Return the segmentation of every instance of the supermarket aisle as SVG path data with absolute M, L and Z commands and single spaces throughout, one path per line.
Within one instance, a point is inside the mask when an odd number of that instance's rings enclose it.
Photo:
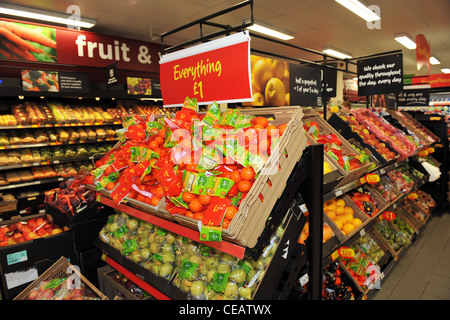
M 421 231 L 414 242 L 410 246 L 382 283 L 381 288 L 372 296 L 371 300 L 450 300 L 450 275 L 448 271 L 450 268 L 450 213 L 445 213 L 440 216 L 433 216 Z

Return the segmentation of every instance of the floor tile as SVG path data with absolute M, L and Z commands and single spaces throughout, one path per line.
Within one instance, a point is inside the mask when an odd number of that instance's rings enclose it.
M 450 300 L 450 289 L 449 287 L 445 287 L 432 283 L 430 283 L 425 287 L 424 292 L 425 293 L 443 299 Z

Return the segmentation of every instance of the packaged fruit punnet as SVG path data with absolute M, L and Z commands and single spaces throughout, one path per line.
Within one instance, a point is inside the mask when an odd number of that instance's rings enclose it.
M 177 264 L 176 275 L 173 280 L 172 284 L 188 295 L 188 299 L 206 300 L 251 300 L 258 286 L 261 281 L 270 262 L 278 246 L 278 243 L 284 231 L 281 226 L 278 228 L 258 260 L 256 261 L 246 255 L 243 260 L 201 244 L 185 238 L 183 244 L 177 257 Z
M 370 132 L 374 133 L 377 138 L 383 141 L 389 142 L 391 146 L 400 156 L 399 160 L 403 160 L 412 155 L 417 151 L 417 147 L 409 140 L 407 139 L 405 135 L 393 126 L 386 121 L 369 110 L 365 109 L 359 109 L 352 111 L 352 114 L 362 123 L 367 127 Z
M 124 213 L 116 213 L 108 218 L 107 222 L 104 227 L 100 230 L 99 235 L 100 240 L 108 244 L 132 261 L 151 271 L 156 275 L 165 279 L 170 279 L 174 271 L 177 246 L 180 241 L 181 236 L 174 234 L 143 220 L 137 219 Z
M 384 220 L 378 222 L 375 226 L 375 228 L 387 242 L 392 249 L 393 249 L 395 253 L 398 253 L 400 249 L 411 244 L 409 237 L 403 232 L 395 229 L 391 226 L 389 222 Z
M 385 253 L 383 250 L 374 238 L 370 234 L 366 234 L 360 238 L 357 242 L 358 246 L 371 261 L 373 264 L 377 264 L 384 255 Z

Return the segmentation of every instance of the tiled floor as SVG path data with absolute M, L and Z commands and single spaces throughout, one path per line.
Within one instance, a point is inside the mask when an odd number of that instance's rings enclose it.
M 371 300 L 450 300 L 450 213 L 445 213 L 439 216 L 433 216 L 422 229 L 416 239 L 409 247 L 405 253 L 397 262 L 381 284 L 381 288 L 372 295 Z

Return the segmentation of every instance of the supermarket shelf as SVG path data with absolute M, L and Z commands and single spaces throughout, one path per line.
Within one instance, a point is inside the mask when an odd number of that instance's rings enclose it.
M 4 185 L 0 186 L 0 190 L 5 190 L 30 186 L 45 184 L 53 183 L 56 182 L 60 182 L 70 178 L 71 177 L 67 177 L 57 176 L 59 177 L 54 177 L 46 179 L 36 180 L 14 184 L 12 184 Z
M 98 122 L 93 122 L 71 123 L 66 123 L 44 124 L 34 124 L 18 125 L 4 126 L 0 126 L 0 130 L 22 129 L 41 128 L 48 128 L 69 127 L 74 127 L 95 126 L 96 126 L 119 125 L 123 123 L 121 121 L 107 122 L 100 121 Z
M 116 209 L 142 220 L 149 222 L 174 233 L 178 234 L 200 243 L 200 232 L 178 224 L 158 217 L 123 204 L 117 204 L 112 200 L 100 195 L 96 198 L 98 202 Z M 201 241 L 201 243 L 221 251 L 237 257 L 241 259 L 244 257 L 245 247 L 227 241 L 215 242 L 210 241 L 206 242 Z
M 4 145 L 0 146 L 0 150 L 18 149 L 39 147 L 58 146 L 72 145 L 85 144 L 112 141 L 118 141 L 117 138 L 104 138 L 104 139 L 82 140 L 71 141 L 63 142 L 52 142 L 44 143 L 26 144 L 8 145 Z
M 106 263 L 116 270 L 121 273 L 130 280 L 150 294 L 150 295 L 159 300 L 171 300 L 170 298 L 149 284 L 143 280 L 133 273 L 128 270 L 120 264 L 108 256 L 104 254 L 103 258 Z
M 64 163 L 70 162 L 74 162 L 90 160 L 95 160 L 100 158 L 104 155 L 103 154 L 95 155 L 85 157 L 71 158 L 57 160 L 51 161 L 37 162 L 25 163 L 21 164 L 4 166 L 0 166 L 0 171 L 8 170 L 13 169 L 19 169 L 31 167 L 35 167 L 48 165 Z

